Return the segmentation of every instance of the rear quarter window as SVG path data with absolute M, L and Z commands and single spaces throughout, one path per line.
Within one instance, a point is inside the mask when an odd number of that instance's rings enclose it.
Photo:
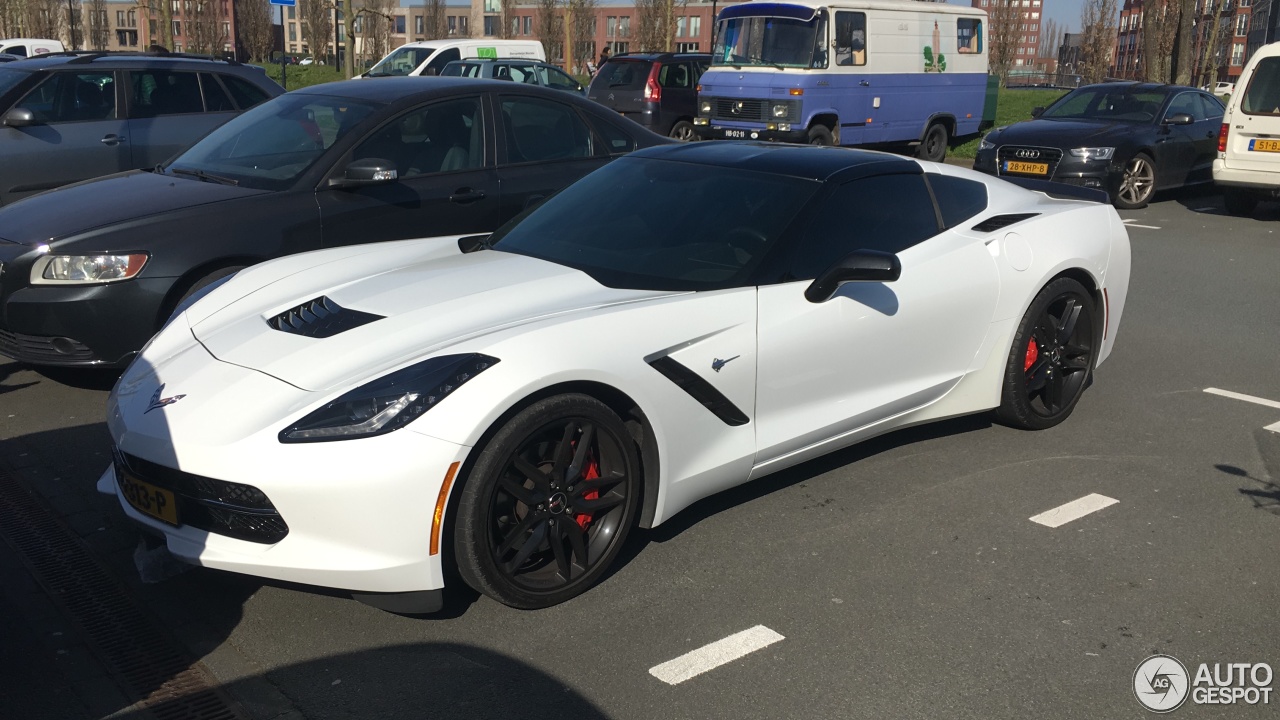
M 1265 57 L 1255 67 L 1241 101 L 1241 110 L 1247 114 L 1260 115 L 1280 115 L 1280 56 Z
M 945 227 L 949 229 L 957 226 L 985 210 L 988 204 L 987 188 L 983 183 L 953 176 L 929 173 L 926 177 L 932 189 L 944 222 Z

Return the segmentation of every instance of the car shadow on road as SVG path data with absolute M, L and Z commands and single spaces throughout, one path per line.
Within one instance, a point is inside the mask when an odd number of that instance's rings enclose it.
M 609 716 L 561 679 L 517 659 L 474 646 L 451 643 L 411 643 L 336 655 L 289 665 L 227 684 L 223 688 L 239 699 L 251 717 L 276 717 L 289 709 L 255 703 L 255 684 L 265 681 L 289 688 L 298 714 L 293 716 L 394 720 L 494 718 L 604 720 Z M 147 709 L 120 714 L 117 718 L 132 720 L 177 716 L 173 711 L 184 709 L 176 703 L 159 703 Z

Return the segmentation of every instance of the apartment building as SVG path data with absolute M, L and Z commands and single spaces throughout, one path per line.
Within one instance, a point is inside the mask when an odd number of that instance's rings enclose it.
M 1013 64 L 1015 68 L 1042 65 L 1037 59 L 1041 28 L 1042 0 L 971 0 L 971 7 L 984 9 L 990 14 L 994 14 L 997 7 L 1011 6 L 1017 9 L 1018 40 L 1015 51 Z
M 1192 45 L 1192 83 L 1207 84 L 1220 81 L 1233 82 L 1238 78 L 1251 51 L 1249 44 L 1253 21 L 1253 0 L 1197 0 Z M 1143 38 L 1144 0 L 1125 0 L 1121 10 L 1117 32 L 1113 76 L 1125 79 L 1140 79 L 1144 77 L 1143 54 Z

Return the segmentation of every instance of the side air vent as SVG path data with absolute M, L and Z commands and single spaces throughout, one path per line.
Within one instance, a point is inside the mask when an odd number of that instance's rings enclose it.
M 1022 213 L 1020 214 L 1008 214 L 993 216 L 972 227 L 972 230 L 983 232 L 993 232 L 1034 217 L 1040 213 Z
M 321 296 L 290 309 L 268 320 L 268 324 L 276 330 L 315 338 L 327 338 L 383 318 L 383 316 L 343 308 L 327 297 Z
M 739 426 L 749 423 L 749 418 L 726 397 L 713 386 L 681 363 L 668 356 L 653 360 L 649 364 L 655 369 L 705 407 L 719 419 L 730 426 Z

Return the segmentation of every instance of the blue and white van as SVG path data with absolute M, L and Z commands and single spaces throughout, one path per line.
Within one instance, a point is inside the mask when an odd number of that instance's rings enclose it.
M 730 6 L 718 14 L 710 69 L 701 78 L 696 128 L 701 138 L 757 139 L 845 146 L 914 143 L 919 157 L 935 161 L 943 160 L 950 138 L 978 133 L 995 120 L 994 78 L 988 76 L 987 15 L 982 9 L 910 0 L 850 0 L 830 4 L 821 0 L 756 1 Z

